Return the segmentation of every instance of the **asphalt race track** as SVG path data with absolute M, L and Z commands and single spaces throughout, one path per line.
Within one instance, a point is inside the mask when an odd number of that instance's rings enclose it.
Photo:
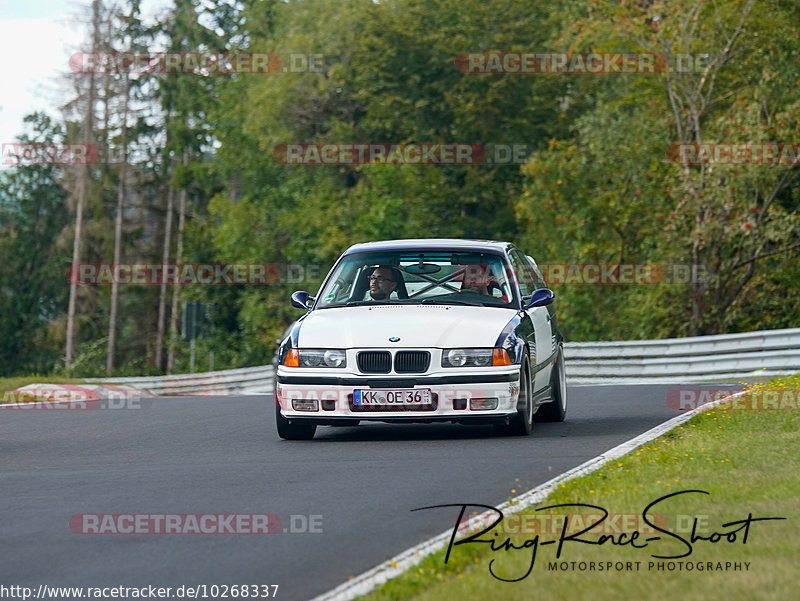
M 410 513 L 416 507 L 449 503 L 498 504 L 678 414 L 665 403 L 669 389 L 701 387 L 687 384 L 570 387 L 568 419 L 563 424 L 536 424 L 529 438 L 495 438 L 491 426 L 362 424 L 356 428 L 319 428 L 313 441 L 289 442 L 278 439 L 270 396 L 162 398 L 144 402 L 142 408 L 82 410 L 0 410 L 0 554 L 0 581 L 10 585 L 109 586 L 279 585 L 278 600 L 302 600 L 320 594 L 404 550 L 453 526 L 458 511 L 447 508 Z M 73 533 L 69 525 L 71 515 L 86 513 L 273 513 L 288 531 L 269 535 L 89 535 Z M 322 532 L 306 533 L 308 515 Z

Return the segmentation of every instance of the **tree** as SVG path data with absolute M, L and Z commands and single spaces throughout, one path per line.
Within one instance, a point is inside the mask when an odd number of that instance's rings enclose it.
M 131 88 L 133 87 L 135 97 L 139 95 L 143 80 L 138 78 L 132 84 L 131 75 L 123 70 L 119 75 L 122 90 L 121 109 L 122 119 L 119 127 L 120 148 L 121 152 L 117 188 L 117 198 L 114 237 L 114 251 L 113 264 L 118 265 L 121 261 L 124 212 L 129 159 L 128 154 L 129 130 L 128 122 L 131 102 Z M 118 34 L 121 44 L 119 50 L 123 52 L 134 52 L 146 49 L 149 36 L 140 18 L 140 0 L 130 0 L 129 13 L 120 17 L 122 22 L 118 28 Z M 119 297 L 119 284 L 115 279 L 112 284 L 109 315 L 108 346 L 106 369 L 109 375 L 113 372 L 116 346 Z
M 63 167 L 50 164 L 32 164 L 4 169 L 0 176 L 0 256 L 4 257 L 0 270 L 0 329 L 3 333 L 3 342 L 0 346 L 0 375 L 9 376 L 21 373 L 48 373 L 53 369 L 61 353 L 52 329 L 56 318 L 64 312 L 67 300 L 65 283 L 68 272 L 58 242 L 59 235 L 70 219 L 65 205 L 66 194 L 62 185 Z M 42 144 L 48 147 L 65 143 L 64 129 L 43 113 L 35 113 L 24 118 L 31 132 L 18 138 L 20 143 Z
M 701 3 L 673 0 L 651 3 L 590 2 L 565 38 L 569 50 L 645 51 L 661 53 L 666 69 L 658 75 L 605 76 L 607 93 L 595 96 L 597 105 L 580 118 L 573 139 L 552 141 L 553 152 L 536 154 L 529 165 L 530 190 L 518 203 L 519 210 L 532 220 L 553 204 L 553 186 L 561 186 L 559 209 L 574 207 L 568 222 L 554 225 L 545 240 L 572 235 L 577 226 L 599 241 L 611 230 L 620 236 L 618 258 L 630 260 L 628 249 L 640 249 L 633 255 L 638 261 L 690 266 L 695 275 L 683 285 L 660 285 L 602 294 L 595 290 L 568 290 L 569 298 L 615 298 L 618 314 L 630 316 L 626 332 L 611 327 L 604 335 L 611 338 L 636 332 L 642 337 L 710 334 L 738 328 L 736 315 L 753 312 L 743 305 L 760 302 L 762 297 L 746 292 L 766 269 L 768 259 L 800 249 L 800 223 L 797 216 L 798 164 L 779 166 L 752 165 L 674 164 L 670 148 L 707 143 L 735 143 L 756 144 L 797 139 L 798 125 L 797 65 L 792 54 L 798 32 L 797 6 L 787 2 L 769 1 L 753 11 L 753 3 Z M 567 262 L 586 258 L 577 246 L 563 257 Z M 624 141 L 609 125 L 613 120 L 628 137 Z M 581 335 L 602 336 L 590 323 Z M 621 108 L 620 101 L 627 106 L 621 119 L 608 116 Z M 604 211 L 604 199 L 616 198 Z M 544 217 L 545 230 L 554 220 Z M 575 312 L 586 315 L 584 305 Z M 632 246 L 631 235 L 639 239 Z
M 87 195 L 89 175 L 89 167 L 86 163 L 77 167 L 79 173 L 76 194 L 75 234 L 73 248 L 72 265 L 76 266 L 80 263 L 83 232 L 83 213 Z M 65 358 L 65 367 L 68 372 L 72 368 L 74 348 L 77 293 L 77 283 L 75 278 L 71 278 L 67 323 Z M 94 69 L 88 75 L 88 85 L 86 95 L 85 117 L 83 121 L 80 138 L 83 143 L 89 145 L 94 142 L 93 130 L 96 95 Z M 99 43 L 101 20 L 101 5 L 100 0 L 92 0 L 92 49 L 98 48 Z

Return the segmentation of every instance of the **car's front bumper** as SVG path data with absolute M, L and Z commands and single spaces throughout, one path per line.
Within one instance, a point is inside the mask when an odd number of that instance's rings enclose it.
M 282 368 L 278 370 L 275 402 L 279 405 L 282 415 L 292 421 L 296 420 L 324 425 L 348 424 L 356 420 L 406 423 L 415 422 L 506 423 L 516 412 L 519 389 L 519 369 L 459 370 L 459 374 L 399 375 L 372 375 L 308 373 L 297 369 Z M 357 405 L 354 400 L 354 390 L 415 390 L 430 389 L 432 402 L 422 405 Z

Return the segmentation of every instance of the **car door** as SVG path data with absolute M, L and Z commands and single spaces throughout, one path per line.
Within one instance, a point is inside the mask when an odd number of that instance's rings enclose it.
M 555 304 L 551 304 L 546 307 L 548 311 L 551 331 L 552 350 L 555 351 L 558 346 L 563 340 L 558 325 L 556 313 Z M 535 284 L 535 289 L 546 288 L 547 284 L 540 269 L 532 257 L 526 254 L 526 259 L 533 269 L 536 277 Z
M 535 307 L 525 311 L 531 320 L 534 328 L 535 352 L 535 365 L 531 366 L 532 372 L 535 372 L 533 379 L 533 389 L 535 393 L 549 385 L 552 368 L 552 362 L 542 365 L 551 358 L 554 348 L 552 333 L 550 307 Z M 517 278 L 522 296 L 528 296 L 537 288 L 538 276 L 524 254 L 514 248 L 509 254 L 510 259 Z

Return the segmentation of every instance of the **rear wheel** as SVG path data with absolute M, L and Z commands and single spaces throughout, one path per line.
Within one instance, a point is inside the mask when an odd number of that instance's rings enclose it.
M 567 400 L 566 377 L 563 352 L 563 346 L 559 349 L 559 353 L 552 371 L 551 380 L 551 396 L 553 400 L 541 406 L 535 414 L 535 420 L 539 422 L 560 422 L 564 421 L 567 410 Z
M 316 425 L 296 422 L 292 423 L 281 414 L 279 405 L 275 403 L 275 410 L 277 430 L 279 437 L 286 440 L 309 440 L 313 438 L 316 430 Z
M 533 421 L 533 404 L 530 392 L 531 390 L 530 372 L 527 359 L 528 358 L 524 358 L 520 373 L 520 387 L 517 405 L 517 414 L 512 417 L 509 424 L 495 425 L 495 430 L 497 434 L 505 436 L 525 436 L 529 435 L 532 429 Z

